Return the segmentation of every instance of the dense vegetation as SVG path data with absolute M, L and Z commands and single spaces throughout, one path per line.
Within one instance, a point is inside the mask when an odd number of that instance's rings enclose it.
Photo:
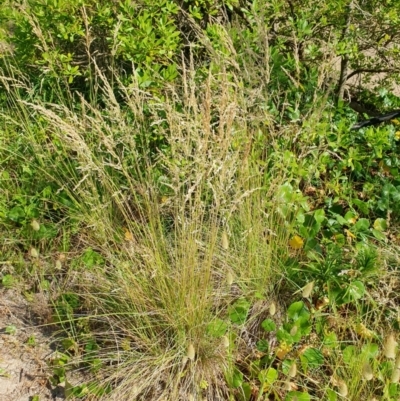
M 396 121 L 351 132 L 350 128 L 359 117 L 353 109 L 369 113 L 399 108 L 400 3 L 396 1 L 356 0 L 293 1 L 197 0 L 102 0 L 5 0 L 0 10 L 0 286 L 18 289 L 33 303 L 37 293 L 44 295 L 53 313 L 38 317 L 57 332 L 57 355 L 48 362 L 52 385 L 63 384 L 70 399 L 169 400 L 399 400 L 400 357 L 396 350 L 399 328 L 400 132 Z M 80 383 L 70 380 L 70 373 L 84 371 Z

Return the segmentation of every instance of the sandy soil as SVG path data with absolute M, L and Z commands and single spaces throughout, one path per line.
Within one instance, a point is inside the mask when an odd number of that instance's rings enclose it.
M 0 294 L 0 401 L 59 401 L 64 400 L 63 389 L 59 387 L 53 388 L 48 380 L 51 374 L 47 367 L 47 361 L 55 354 L 51 346 L 51 333 L 37 326 L 38 322 L 36 321 L 30 305 L 23 297 L 13 290 L 1 289 Z

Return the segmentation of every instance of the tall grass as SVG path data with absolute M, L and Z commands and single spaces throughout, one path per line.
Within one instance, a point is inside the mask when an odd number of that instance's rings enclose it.
M 182 70 L 182 87 L 171 87 L 161 99 L 143 91 L 137 85 L 126 87 L 120 82 L 119 88 L 127 107 L 122 108 L 106 78 L 97 70 L 106 103 L 103 107 L 93 106 L 81 97 L 78 107 L 24 101 L 15 97 L 16 123 L 23 131 L 37 170 L 58 187 L 57 193 L 66 193 L 70 202 L 65 217 L 74 224 L 77 233 L 68 248 L 79 251 L 90 247 L 101 254 L 106 263 L 89 268 L 82 264 L 66 270 L 62 290 L 78 294 L 89 328 L 80 338 L 95 339 L 99 347 L 101 369 L 95 374 L 98 380 L 113 390 L 101 399 L 198 399 L 201 395 L 214 400 L 226 400 L 229 393 L 225 378 L 235 360 L 248 351 L 248 346 L 232 345 L 246 343 L 244 339 L 234 341 L 229 329 L 224 338 L 211 336 L 209 328 L 218 318 L 226 316 L 229 305 L 237 298 L 263 299 L 253 311 L 246 337 L 251 339 L 251 322 L 268 309 L 268 300 L 279 278 L 279 262 L 285 252 L 289 232 L 278 210 L 277 187 L 286 180 L 281 171 L 268 170 L 254 154 L 253 142 L 255 135 L 250 119 L 261 117 L 248 114 L 248 101 L 237 79 L 223 71 L 199 84 L 194 69 Z M 272 141 L 265 147 L 273 150 L 273 136 L 264 131 L 264 141 Z M 74 329 L 69 335 L 79 340 L 79 333 Z M 153 141 L 155 135 L 163 140 Z
M 27 251 L 34 243 L 45 257 L 28 271 L 38 282 L 51 281 L 49 299 L 54 305 L 55 319 L 69 339 L 63 346 L 72 355 L 71 368 L 89 371 L 81 379 L 99 383 L 103 393 L 96 397 L 105 400 L 226 400 L 240 397 L 240 390 L 233 385 L 235 371 L 255 352 L 261 323 L 274 307 L 284 309 L 275 298 L 284 270 L 281 265 L 287 258 L 293 216 L 287 198 L 280 196 L 280 187 L 292 179 L 286 172 L 295 169 L 296 162 L 285 168 L 297 155 L 321 154 L 316 142 L 326 147 L 320 131 L 314 127 L 321 118 L 327 97 L 318 95 L 329 72 L 328 61 L 321 66 L 317 87 L 301 131 L 297 124 L 278 125 L 279 118 L 268 113 L 266 104 L 276 104 L 280 110 L 286 110 L 288 93 L 277 84 L 275 92 L 267 92 L 272 70 L 264 22 L 259 20 L 257 44 L 262 49 L 263 59 L 244 46 L 245 54 L 237 55 L 227 33 L 221 29 L 221 45 L 226 51 L 223 56 L 206 43 L 211 59 L 208 75 L 196 70 L 192 63 L 183 64 L 176 84 L 159 91 L 147 92 L 135 81 L 128 86 L 117 73 L 112 74 L 113 84 L 95 64 L 94 80 L 99 91 L 90 99 L 102 98 L 102 103 L 91 102 L 76 93 L 58 94 L 58 104 L 45 102 L 33 93 L 29 80 L 9 71 L 0 78 L 7 92 L 9 109 L 1 112 L 2 123 L 0 153 L 14 172 L 11 181 L 15 187 L 3 191 L 0 201 L 25 184 L 18 174 L 26 174 L 28 183 L 21 195 L 45 199 L 40 224 L 47 219 L 56 223 L 58 234 L 54 241 L 22 239 L 9 230 L 6 245 Z M 328 388 L 337 386 L 339 394 L 358 399 L 361 394 L 373 394 L 363 380 L 360 362 L 365 363 L 363 354 L 351 364 L 343 360 L 342 347 L 349 338 L 347 330 L 357 322 L 354 316 L 343 318 L 339 311 L 333 309 L 332 327 L 341 335 L 326 357 L 330 364 L 325 371 L 310 371 L 297 380 L 317 394 L 326 395 Z M 368 313 L 364 323 L 378 332 L 385 317 L 385 304 L 395 309 L 377 287 L 375 297 L 384 306 Z M 236 325 L 231 315 L 237 300 L 251 305 L 246 321 Z M 361 335 L 350 340 L 361 348 L 371 337 Z M 55 249 L 63 254 L 63 264 L 54 269 Z M 101 256 L 87 263 L 84 256 L 89 249 Z M 394 266 L 398 264 L 397 249 L 391 256 Z M 302 147 L 283 157 L 285 150 Z M 309 175 L 319 167 L 309 165 Z M 215 335 L 222 324 L 228 326 Z M 72 391 L 66 382 L 66 394 Z M 355 316 L 364 314 L 360 307 Z M 370 303 L 361 307 L 369 311 Z M 292 109 L 298 109 L 299 99 Z

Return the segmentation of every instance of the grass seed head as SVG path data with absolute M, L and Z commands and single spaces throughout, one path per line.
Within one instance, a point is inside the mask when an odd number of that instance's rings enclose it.
M 395 367 L 393 370 L 391 378 L 391 383 L 398 383 L 400 378 L 400 369 Z
M 341 379 L 338 383 L 338 393 L 343 397 L 347 397 L 348 393 L 348 388 L 346 383 L 342 380 Z
M 276 304 L 273 302 L 272 302 L 269 307 L 269 312 L 271 316 L 274 316 L 276 312 Z
M 390 359 L 395 359 L 396 357 L 396 352 L 397 342 L 395 339 L 394 335 L 392 333 L 387 336 L 385 341 L 383 350 L 384 356 Z
M 313 290 L 314 286 L 314 281 L 310 281 L 303 289 L 302 294 L 303 298 L 308 298 L 311 294 Z
M 222 234 L 221 241 L 222 248 L 225 250 L 228 250 L 229 246 L 229 241 L 228 236 L 226 231 L 224 230 Z
M 296 362 L 293 362 L 290 367 L 288 374 L 288 376 L 294 378 L 297 374 L 297 366 Z
M 190 343 L 187 349 L 187 356 L 190 360 L 194 360 L 195 356 L 195 349 L 193 345 L 193 344 Z
M 34 220 L 31 221 L 31 226 L 34 231 L 39 231 L 40 229 L 40 225 L 38 221 L 34 219 Z
M 366 379 L 368 381 L 373 379 L 373 371 L 371 365 L 367 362 L 365 363 L 364 364 L 362 370 L 362 374 L 365 380 Z

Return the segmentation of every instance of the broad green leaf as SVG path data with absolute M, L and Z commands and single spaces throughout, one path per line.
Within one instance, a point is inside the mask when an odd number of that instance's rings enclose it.
M 239 399 L 242 401 L 249 401 L 251 397 L 252 393 L 252 389 L 249 383 L 246 382 L 242 384 L 238 391 L 239 391 Z
M 387 223 L 385 219 L 381 218 L 377 218 L 374 222 L 373 226 L 375 230 L 380 231 L 385 231 L 387 228 Z
M 250 308 L 250 304 L 246 299 L 242 298 L 239 298 L 229 309 L 229 317 L 233 324 L 234 323 L 240 325 L 244 324 L 247 318 L 248 312 Z
M 269 342 L 267 340 L 263 339 L 257 341 L 256 346 L 257 350 L 259 350 L 261 352 L 267 352 L 269 349 Z
M 97 265 L 101 265 L 104 264 L 104 260 L 100 254 L 95 251 L 91 248 L 87 248 L 83 255 L 82 256 L 82 260 L 85 264 L 86 266 L 90 268 Z
M 347 290 L 349 295 L 353 300 L 357 300 L 361 298 L 365 293 L 365 289 L 364 284 L 360 281 L 354 281 L 349 284 L 348 290 Z
M 365 218 L 361 218 L 355 223 L 354 227 L 354 231 L 356 232 L 360 232 L 367 231 L 370 225 L 370 224 L 369 220 Z
M 374 343 L 367 343 L 369 344 L 365 344 L 362 348 L 362 354 L 366 356 L 368 358 L 374 358 L 378 356 L 379 352 L 379 348 L 378 344 Z
M 261 383 L 265 383 L 270 385 L 274 383 L 277 379 L 278 377 L 278 373 L 276 369 L 272 368 L 267 368 L 269 369 L 262 370 L 259 372 L 258 377 Z
M 309 314 L 305 308 L 304 303 L 303 301 L 297 301 L 299 302 L 295 302 L 290 305 L 287 311 L 287 316 L 295 321 L 301 316 L 304 316 Z
M 325 218 L 325 213 L 324 209 L 319 209 L 314 212 L 314 218 L 317 223 L 322 224 L 326 217 Z
M 304 371 L 307 372 L 308 368 L 313 369 L 320 367 L 324 362 L 324 357 L 322 353 L 322 352 L 315 348 L 309 348 L 304 351 L 304 352 L 300 357 Z
M 232 381 L 232 387 L 235 388 L 239 388 L 243 383 L 243 375 L 240 371 L 236 370 L 235 371 L 233 374 Z
M 224 321 L 220 319 L 217 318 L 208 324 L 207 329 L 207 333 L 212 336 L 217 338 L 221 337 L 225 334 L 228 327 L 228 324 Z
M 2 285 L 7 288 L 11 288 L 14 285 L 15 281 L 14 277 L 10 274 L 6 274 L 2 277 L 1 281 Z
M 371 229 L 371 231 L 374 236 L 377 240 L 384 241 L 386 240 L 386 236 L 382 231 L 374 229 Z
M 291 334 L 281 327 L 282 328 L 279 328 L 276 334 L 278 341 L 282 343 L 283 342 L 289 344 L 293 344 L 293 336 L 289 335 Z
M 309 394 L 305 392 L 295 391 L 292 391 L 288 392 L 285 398 L 285 401 L 310 401 L 311 399 L 310 395 Z
M 354 345 L 349 345 L 351 346 L 347 346 L 343 351 L 343 358 L 344 362 L 350 365 L 356 361 L 357 349 Z
M 25 217 L 25 213 L 24 208 L 20 206 L 17 206 L 13 208 L 8 212 L 7 217 L 11 220 L 15 222 L 19 222 L 20 221 Z
M 261 324 L 262 327 L 265 331 L 270 332 L 275 330 L 276 329 L 276 325 L 274 321 L 271 319 L 265 319 Z
M 328 398 L 326 399 L 329 401 L 337 401 L 337 394 L 334 390 L 330 389 L 327 389 L 326 392 Z
M 334 347 L 338 344 L 337 337 L 336 333 L 332 332 L 325 334 L 323 341 L 323 344 L 328 347 Z

